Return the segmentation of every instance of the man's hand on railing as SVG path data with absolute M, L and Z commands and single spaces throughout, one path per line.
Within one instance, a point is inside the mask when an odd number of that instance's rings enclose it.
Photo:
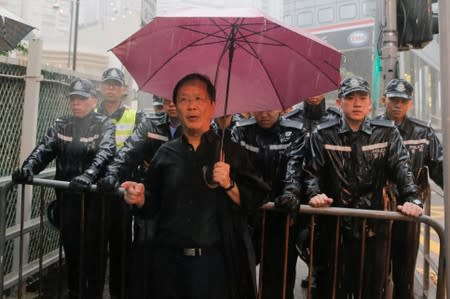
M 328 197 L 326 194 L 322 193 L 316 195 L 309 200 L 309 205 L 316 208 L 321 207 L 328 207 L 333 203 L 333 199 Z
M 93 182 L 93 178 L 87 174 L 83 174 L 74 178 L 70 181 L 69 188 L 76 190 L 82 191 L 86 191 L 89 190 L 90 186 Z
M 27 184 L 32 183 L 33 179 L 33 175 L 34 175 L 31 169 L 26 167 L 15 170 L 14 173 L 13 171 L 12 178 L 13 182 L 17 184 Z
M 97 183 L 97 191 L 102 192 L 109 193 L 116 192 L 120 186 L 118 179 L 114 176 L 112 175 L 107 175 L 99 180 Z
M 121 187 L 125 189 L 124 195 L 124 199 L 128 205 L 135 205 L 140 208 L 144 205 L 145 201 L 145 188 L 143 184 L 130 181 L 127 181 L 123 183 L 122 182 Z

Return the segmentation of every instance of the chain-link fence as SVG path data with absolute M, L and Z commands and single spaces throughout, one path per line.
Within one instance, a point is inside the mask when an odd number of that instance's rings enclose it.
M 9 60 L 0 62 L 0 177 L 11 175 L 12 171 L 19 167 L 19 155 L 21 146 L 22 124 L 25 90 L 26 66 L 23 62 Z M 92 79 L 93 76 L 67 72 L 67 70 L 49 69 L 41 69 L 41 76 L 38 109 L 36 141 L 40 142 L 47 130 L 54 122 L 57 117 L 69 114 L 70 110 L 66 96 L 70 81 L 77 77 Z M 6 215 L 6 228 L 10 228 L 17 224 L 17 201 L 18 193 L 16 187 L 7 194 Z M 35 261 L 39 256 L 39 230 L 32 230 L 29 235 L 28 252 L 25 252 L 24 261 L 28 263 Z M 59 233 L 47 224 L 44 230 L 44 255 L 57 249 L 59 244 Z M 18 249 L 13 239 L 5 243 L 4 254 L 4 276 L 14 271 L 14 254 Z M 31 203 L 31 219 L 39 217 L 40 209 L 40 195 L 33 191 Z M 44 197 L 46 205 L 55 198 L 54 190 L 47 190 Z

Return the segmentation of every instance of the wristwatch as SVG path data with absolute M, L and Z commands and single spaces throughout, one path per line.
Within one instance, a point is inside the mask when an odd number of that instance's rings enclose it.
M 235 182 L 232 180 L 230 180 L 230 185 L 226 188 L 224 188 L 225 191 L 229 191 L 235 186 Z
M 86 170 L 85 173 L 86 174 L 92 177 L 94 177 L 96 172 L 92 169 L 90 168 Z
M 422 208 L 423 208 L 423 204 L 422 201 L 416 198 L 417 199 L 412 200 L 412 203 Z

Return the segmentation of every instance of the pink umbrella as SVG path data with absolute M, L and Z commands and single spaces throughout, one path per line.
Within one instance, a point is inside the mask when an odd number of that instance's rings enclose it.
M 281 25 L 254 9 L 229 9 L 215 10 L 194 8 L 179 10 L 173 13 L 158 17 L 114 48 L 112 50 L 134 78 L 140 89 L 170 99 L 176 83 L 188 73 L 198 72 L 209 76 L 217 89 L 216 116 L 232 113 L 286 109 L 306 98 L 336 89 L 340 79 L 340 68 L 341 54 L 335 49 L 307 32 Z

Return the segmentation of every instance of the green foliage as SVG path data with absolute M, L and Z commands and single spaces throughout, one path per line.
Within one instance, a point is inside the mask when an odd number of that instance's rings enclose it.
M 8 56 L 14 51 L 20 52 L 25 55 L 28 53 L 28 49 L 26 45 L 23 43 L 19 43 L 14 49 L 7 51 L 0 51 L 0 56 Z

